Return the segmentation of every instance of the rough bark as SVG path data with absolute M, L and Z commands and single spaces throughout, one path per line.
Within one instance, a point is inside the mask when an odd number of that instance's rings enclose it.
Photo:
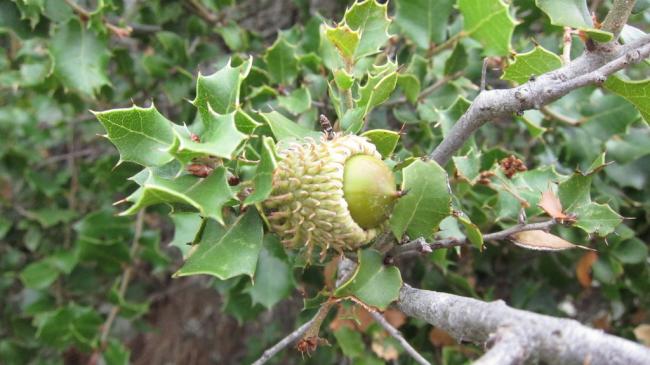
M 542 361 L 549 364 L 584 365 L 650 365 L 650 349 L 639 344 L 585 326 L 574 320 L 551 317 L 509 307 L 503 301 L 487 302 L 445 293 L 415 289 L 405 284 L 401 291 L 397 307 L 409 316 L 416 317 L 443 329 L 460 341 L 467 341 L 481 344 L 485 343 L 492 337 L 495 346 L 481 359 L 481 364 L 517 364 L 512 358 L 521 351 L 523 357 L 535 361 Z M 496 362 L 491 359 L 500 353 L 502 357 Z M 508 352 L 507 344 L 518 344 Z M 500 338 L 506 338 L 500 346 Z

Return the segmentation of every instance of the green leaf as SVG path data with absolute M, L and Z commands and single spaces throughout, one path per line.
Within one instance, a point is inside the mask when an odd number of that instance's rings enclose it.
M 459 177 L 463 178 L 473 185 L 476 181 L 480 174 L 481 164 L 481 154 L 475 152 L 471 150 L 464 156 L 453 156 L 452 158 L 457 171 Z
M 278 101 L 279 105 L 283 107 L 293 114 L 299 114 L 304 112 L 311 108 L 311 96 L 308 88 L 300 88 L 293 91 L 287 96 L 279 96 Z
M 613 36 L 611 33 L 594 28 L 594 25 L 587 5 L 586 0 L 536 0 L 535 2 L 538 7 L 547 14 L 554 25 L 570 27 L 585 31 L 592 38 L 600 42 L 607 42 L 612 40 Z
M 266 62 L 268 71 L 272 81 L 277 84 L 287 85 L 292 83 L 298 75 L 298 60 L 296 56 L 296 46 L 288 42 L 284 33 L 280 33 L 274 44 L 265 51 L 264 60 Z
M 405 232 L 412 238 L 422 237 L 427 238 L 431 237 L 441 221 L 451 213 L 451 196 L 449 190 L 448 180 L 446 172 L 435 161 L 428 161 L 416 160 L 403 170 L 403 176 L 402 191 L 409 191 L 405 196 L 401 197 L 396 204 L 389 222 L 392 231 L 396 238 L 401 239 Z
M 54 311 L 41 313 L 34 317 L 34 324 L 36 327 L 36 338 L 40 339 L 43 343 L 62 349 L 72 344 L 76 344 L 87 351 L 92 347 L 99 332 L 99 328 L 103 321 L 99 314 L 91 308 L 83 307 L 73 304 L 68 304 L 68 306 L 61 307 Z
M 646 244 L 642 241 L 636 238 L 632 239 L 626 240 L 619 244 L 613 249 L 612 254 L 620 261 L 625 264 L 638 264 L 646 261 L 648 254 L 648 248 Z
M 196 83 L 196 97 L 192 102 L 197 108 L 203 120 L 210 120 L 210 107 L 216 114 L 228 114 L 234 111 L 238 108 L 239 103 L 241 83 L 249 73 L 252 65 L 252 58 L 250 58 L 242 64 L 233 68 L 230 62 L 225 66 L 211 75 L 207 76 L 199 74 Z
M 354 75 L 350 74 L 343 69 L 337 69 L 334 73 L 334 79 L 336 84 L 339 89 L 343 90 L 347 90 L 351 88 L 353 86 L 354 82 Z
M 225 228 L 215 221 L 209 220 L 197 249 L 186 261 L 182 267 L 175 273 L 174 277 L 204 274 L 212 275 L 224 280 L 240 275 L 247 275 L 252 278 L 255 272 L 259 254 L 262 246 L 263 230 L 261 219 L 255 209 L 249 209 L 231 225 Z
M 464 18 L 464 28 L 466 33 L 480 42 L 484 48 L 484 54 L 488 56 L 504 56 L 509 54 L 511 47 L 510 43 L 516 22 L 510 15 L 508 5 L 504 4 L 502 0 L 458 0 L 458 6 Z
M 164 177 L 155 170 L 148 170 L 148 175 L 141 187 L 125 200 L 134 204 L 120 215 L 134 214 L 141 209 L 151 205 L 163 203 L 178 203 L 187 204 L 197 209 L 203 217 L 208 217 L 223 223 L 222 212 L 223 205 L 234 197 L 226 179 L 226 168 L 218 167 L 207 178 L 201 178 L 191 175 L 185 175 L 175 178 Z
M 235 122 L 237 129 L 243 133 L 250 135 L 254 132 L 256 128 L 263 124 L 254 119 L 247 113 L 240 109 L 237 109 L 235 116 Z
M 400 136 L 398 132 L 388 130 L 378 129 L 366 131 L 361 136 L 366 137 L 377 147 L 377 150 L 382 156 L 385 159 L 392 155 L 398 143 Z
M 264 238 L 264 244 L 261 250 L 255 273 L 254 284 L 247 291 L 251 296 L 253 304 L 261 304 L 268 309 L 272 307 L 281 300 L 288 297 L 295 285 L 294 281 L 292 268 L 285 253 L 282 245 L 276 235 L 266 235 Z
M 650 154 L 650 143 L 648 143 L 650 136 L 650 128 L 644 128 L 642 129 L 632 129 L 631 132 L 618 139 L 611 139 L 606 143 L 606 147 L 609 156 L 622 163 L 630 162 L 647 155 Z
M 396 12 L 395 23 L 401 28 L 404 35 L 415 43 L 420 49 L 429 49 L 433 43 L 440 43 L 445 40 L 447 31 L 448 19 L 451 13 L 455 1 L 451 0 L 399 0 L 395 2 L 396 8 Z
M 248 47 L 248 32 L 243 28 L 238 26 L 235 22 L 230 21 L 226 24 L 216 28 L 216 30 L 223 39 L 227 46 L 231 51 L 245 51 Z
M 367 115 L 370 110 L 376 106 L 384 102 L 389 98 L 396 86 L 397 80 L 396 64 L 388 61 L 385 65 L 379 66 L 375 66 L 375 69 L 368 76 L 366 83 L 360 87 L 358 92 L 359 96 L 357 100 L 357 107 L 363 107 L 365 111 L 364 114 Z
M 82 26 L 78 20 L 73 19 L 59 26 L 54 33 L 49 50 L 54 61 L 53 74 L 62 81 L 66 89 L 77 91 L 87 96 L 92 96 L 97 93 L 102 86 L 110 84 L 107 73 L 107 68 L 110 55 L 106 37 L 97 35 Z
M 457 42 L 457 43 L 448 59 L 445 61 L 444 74 L 449 76 L 461 71 L 465 70 L 468 64 L 468 55 L 462 42 Z
M 355 134 L 362 130 L 364 125 L 366 113 L 366 109 L 362 107 L 359 107 L 346 110 L 340 122 L 341 128 L 347 132 Z
M 130 161 L 147 167 L 160 166 L 172 160 L 173 156 L 166 151 L 170 146 L 174 139 L 172 123 L 159 113 L 153 105 L 148 108 L 142 108 L 135 106 L 125 109 L 116 109 L 93 113 L 108 132 L 106 137 L 114 144 L 120 153 L 120 161 Z
M 390 24 L 387 14 L 387 4 L 380 4 L 375 0 L 363 0 L 365 1 L 355 2 L 351 7 L 347 9 L 344 17 L 344 21 L 351 29 L 360 33 L 360 40 L 354 54 L 356 59 L 375 53 L 383 46 L 390 37 L 387 31 Z
M 301 139 L 307 137 L 319 138 L 320 133 L 315 131 L 310 130 L 290 120 L 278 112 L 274 111 L 260 114 L 266 121 L 270 127 L 277 142 L 288 139 Z
M 471 221 L 465 214 L 461 213 L 456 216 L 457 221 L 463 225 L 465 229 L 465 233 L 467 238 L 470 242 L 474 246 L 481 251 L 483 251 L 484 243 L 482 234 L 477 226 L 473 223 Z
M 387 308 L 390 303 L 398 299 L 402 281 L 399 270 L 394 266 L 386 266 L 383 262 L 383 255 L 378 251 L 371 249 L 365 249 L 358 252 L 359 262 L 353 275 L 334 292 L 334 296 L 341 298 L 351 296 L 355 297 L 360 300 L 365 304 L 383 310 Z
M 336 48 L 348 64 L 353 64 L 353 58 L 361 37 L 359 31 L 352 30 L 347 24 L 343 23 L 335 27 L 326 26 L 325 33 L 328 39 Z
M 173 145 L 169 147 L 169 152 L 180 161 L 185 164 L 190 162 L 197 157 L 214 156 L 228 159 L 232 159 L 237 148 L 247 137 L 237 129 L 235 119 L 237 111 L 222 115 L 213 112 L 209 106 L 208 113 L 202 116 L 203 130 L 197 134 L 199 141 L 195 141 L 192 137 L 192 134 L 187 127 L 174 125 L 174 140 Z
M 334 336 L 344 355 L 349 358 L 356 359 L 364 356 L 365 351 L 365 345 L 362 338 L 361 333 L 350 328 L 345 326 L 342 326 L 334 332 Z
M 559 68 L 563 65 L 560 57 L 540 46 L 535 46 L 535 48 L 528 52 L 514 55 L 514 61 L 507 65 L 501 78 L 507 80 L 522 84 L 526 82 L 534 75 L 539 75 Z
M 25 286 L 25 287 L 33 289 L 44 289 L 50 286 L 59 276 L 60 272 L 46 260 L 42 260 L 30 264 L 23 269 L 20 275 L 21 280 Z
M 602 237 L 606 236 L 614 231 L 617 226 L 622 222 L 622 217 L 617 213 L 607 204 L 600 204 L 591 202 L 593 203 L 583 206 L 576 210 L 577 220 L 574 225 L 582 229 L 588 233 L 595 233 Z
M 398 76 L 397 83 L 403 91 L 406 98 L 411 104 L 416 104 L 419 96 L 421 87 L 419 79 L 412 74 L 399 74 Z
M 183 258 L 186 258 L 191 248 L 190 244 L 194 239 L 201 226 L 202 219 L 199 213 L 189 212 L 178 212 L 176 213 L 170 214 L 174 227 L 174 235 L 172 240 L 168 245 L 178 248 L 181 252 Z
M 273 173 L 277 165 L 276 148 L 272 138 L 264 136 L 262 141 L 261 152 L 261 159 L 256 168 L 254 180 L 254 191 L 245 199 L 244 204 L 248 205 L 261 202 L 267 198 L 272 191 Z
M 623 97 L 635 106 L 640 112 L 646 123 L 650 123 L 650 79 L 639 81 L 628 81 L 616 76 L 610 76 L 603 85 L 606 89 Z
M 111 339 L 108 344 L 106 348 L 102 353 L 102 356 L 106 365 L 128 365 L 130 356 L 130 350 L 126 347 L 120 342 L 114 339 Z

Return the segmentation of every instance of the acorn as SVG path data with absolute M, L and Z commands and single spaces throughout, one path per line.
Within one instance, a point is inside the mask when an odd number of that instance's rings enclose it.
M 336 134 L 332 137 L 325 134 L 318 142 L 310 138 L 292 143 L 278 152 L 279 162 L 273 174 L 273 189 L 271 195 L 263 204 L 272 230 L 278 234 L 287 248 L 307 247 L 309 254 L 314 246 L 320 246 L 322 255 L 330 248 L 340 251 L 353 250 L 371 241 L 381 232 L 395 201 L 399 196 L 392 172 L 382 160 L 374 145 L 362 136 Z

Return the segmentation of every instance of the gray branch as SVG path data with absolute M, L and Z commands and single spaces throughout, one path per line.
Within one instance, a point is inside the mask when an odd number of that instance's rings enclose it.
M 612 32 L 616 40 L 627 21 L 634 7 L 636 0 L 615 0 L 611 10 L 607 15 L 604 21 L 603 21 L 601 29 L 603 30 Z
M 301 338 L 305 334 L 312 324 L 316 319 L 320 313 L 317 313 L 314 317 L 307 322 L 302 325 L 284 338 L 273 346 L 264 351 L 261 357 L 251 365 L 263 365 L 276 354 L 288 346 L 289 346 Z
M 444 139 L 434 150 L 429 157 L 441 165 L 445 165 L 451 157 L 479 127 L 488 121 L 518 113 L 530 109 L 537 109 L 561 97 L 578 88 L 592 84 L 601 84 L 606 81 L 608 76 L 632 64 L 637 63 L 650 56 L 650 35 L 646 35 L 635 42 L 622 46 L 613 43 L 600 45 L 594 44 L 594 51 L 588 51 L 580 57 L 559 69 L 544 74 L 520 86 L 508 89 L 499 89 L 480 92 L 471 105 L 452 128 Z
M 467 238 L 462 239 L 456 238 L 447 238 L 428 243 L 425 239 L 421 237 L 402 245 L 395 246 L 392 250 L 388 252 L 387 256 L 392 257 L 399 257 L 417 255 L 428 253 L 436 249 L 449 248 L 471 244 Z M 557 223 L 553 218 L 546 221 L 527 224 L 519 224 L 501 231 L 496 232 L 483 235 L 484 241 L 496 241 L 505 239 L 515 233 L 533 230 L 547 230 Z
M 479 360 L 481 364 L 517 364 L 529 359 L 550 364 L 583 365 L 650 365 L 650 349 L 636 343 L 585 326 L 574 320 L 557 318 L 516 309 L 507 306 L 503 301 L 487 302 L 445 293 L 415 289 L 405 284 L 401 290 L 397 307 L 407 315 L 423 320 L 450 333 L 455 339 L 481 344 L 494 340 L 494 346 Z
M 418 364 L 423 365 L 430 365 L 429 361 L 428 361 L 411 346 L 396 328 L 391 325 L 381 313 L 373 311 L 370 311 L 371 316 L 394 338 L 398 341 L 405 350 Z

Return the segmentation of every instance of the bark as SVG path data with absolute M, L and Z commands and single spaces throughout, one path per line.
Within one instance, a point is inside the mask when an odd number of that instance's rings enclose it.
M 485 343 L 491 338 L 495 346 L 480 359 L 480 364 L 516 364 L 528 359 L 535 361 L 542 361 L 548 364 L 603 365 L 650 365 L 650 349 L 639 344 L 584 326 L 577 321 L 548 316 L 511 308 L 502 301 L 486 302 L 445 293 L 415 289 L 405 284 L 401 290 L 397 307 L 409 316 L 416 317 L 444 330 L 460 341 L 467 341 L 481 344 Z

